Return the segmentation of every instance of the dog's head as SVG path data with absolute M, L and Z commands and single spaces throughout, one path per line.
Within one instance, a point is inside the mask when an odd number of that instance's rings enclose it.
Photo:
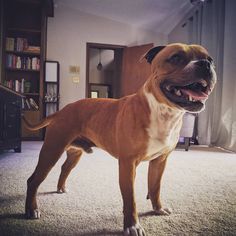
M 176 107 L 191 112 L 200 112 L 204 107 L 206 101 L 209 95 L 212 91 L 216 82 L 216 74 L 214 69 L 213 60 L 209 55 L 206 49 L 199 45 L 173 44 L 169 44 L 171 45 L 155 47 L 149 50 L 144 56 L 151 65 L 152 81 L 151 80 L 154 96 L 160 101 L 167 104 L 172 107 Z

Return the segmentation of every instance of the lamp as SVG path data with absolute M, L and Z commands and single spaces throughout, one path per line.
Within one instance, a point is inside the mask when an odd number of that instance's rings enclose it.
M 101 71 L 103 67 L 101 61 L 101 49 L 99 49 L 99 62 L 97 66 L 97 70 L 100 71 Z

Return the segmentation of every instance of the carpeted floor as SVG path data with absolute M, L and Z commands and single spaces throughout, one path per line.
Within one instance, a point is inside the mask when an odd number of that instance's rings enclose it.
M 61 165 L 65 159 L 65 154 L 60 160 L 39 189 L 38 200 L 42 215 L 41 220 L 24 220 L 24 204 L 27 178 L 32 174 L 38 160 L 38 153 L 42 142 L 24 142 L 21 154 L 11 152 L 0 154 L 0 235 L 80 235 L 122 235 L 122 202 L 118 182 L 118 168 L 117 161 L 101 150 L 94 149 L 94 154 L 85 154 L 78 165 L 70 176 L 68 182 L 69 194 L 59 194 L 55 193 L 57 181 Z M 162 185 L 162 197 L 164 206 L 172 208 L 173 212 L 170 216 L 156 216 L 152 214 L 150 201 L 146 201 L 147 187 L 147 162 L 140 164 L 137 171 L 136 184 L 136 200 L 141 223 L 148 235 L 168 236 L 172 235 L 189 236 L 200 235 L 205 236 L 212 235 L 236 235 L 236 154 L 228 153 L 216 149 L 200 148 L 190 148 L 191 151 L 177 150 L 172 153 L 168 162 Z

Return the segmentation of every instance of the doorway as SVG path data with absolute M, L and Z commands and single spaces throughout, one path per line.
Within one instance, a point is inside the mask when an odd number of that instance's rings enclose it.
M 122 60 L 123 50 L 126 46 L 106 44 L 92 43 L 87 43 L 87 52 L 86 75 L 86 97 L 93 98 L 119 98 L 121 95 L 121 80 Z
M 153 43 L 143 45 L 127 47 L 127 46 L 105 44 L 91 43 L 87 43 L 87 52 L 86 75 L 86 97 L 101 98 L 118 98 L 137 92 L 142 86 L 148 78 L 150 74 L 151 69 L 150 64 L 144 61 L 140 63 L 140 58 L 151 48 L 153 47 Z

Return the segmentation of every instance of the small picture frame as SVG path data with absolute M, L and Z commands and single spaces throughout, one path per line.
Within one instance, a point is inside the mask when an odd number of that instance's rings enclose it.
M 56 61 L 45 61 L 45 82 L 58 82 L 59 65 L 60 64 Z
M 99 91 L 94 90 L 92 91 L 91 92 L 91 98 L 99 98 Z

